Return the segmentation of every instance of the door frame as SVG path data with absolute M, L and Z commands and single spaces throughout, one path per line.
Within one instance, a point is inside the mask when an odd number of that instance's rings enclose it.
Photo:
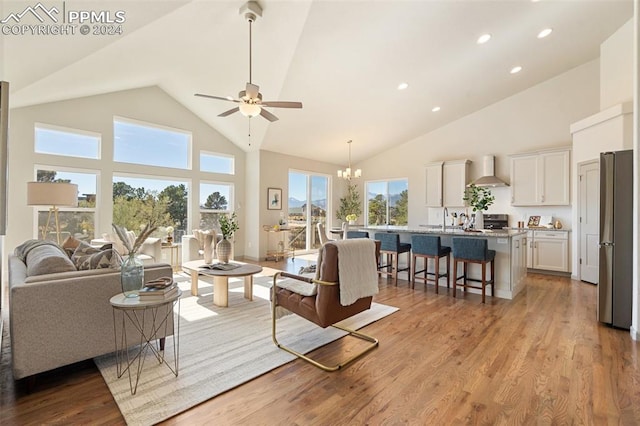
M 581 174 L 581 168 L 588 165 L 595 164 L 600 169 L 600 163 L 598 158 L 590 160 L 584 161 L 577 163 L 578 188 L 577 189 L 577 219 L 577 247 L 578 262 L 577 273 L 576 275 L 578 280 L 582 281 L 582 270 L 580 260 L 582 257 L 582 238 L 581 233 L 582 229 L 581 216 L 581 203 L 582 199 L 581 192 L 581 182 L 580 178 Z

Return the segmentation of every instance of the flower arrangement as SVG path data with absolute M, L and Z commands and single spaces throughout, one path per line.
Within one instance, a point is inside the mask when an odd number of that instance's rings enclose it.
M 357 220 L 357 217 L 359 217 L 355 214 L 349 214 L 345 217 L 347 221 L 353 221 Z
M 492 194 L 490 189 L 482 187 L 478 187 L 475 185 L 471 184 L 467 189 L 463 200 L 468 202 L 473 209 L 473 211 L 485 211 L 495 202 L 495 198 Z
M 221 215 L 219 221 L 220 226 L 220 230 L 222 234 L 224 239 L 230 239 L 233 235 L 239 228 L 238 223 L 237 216 L 234 211 L 230 216 L 226 215 Z
M 137 253 L 141 246 L 146 240 L 158 227 L 153 223 L 149 223 L 141 226 L 141 230 L 133 243 L 128 236 L 125 228 L 114 224 L 112 226 L 116 234 L 122 242 L 124 246 L 127 250 L 130 255 Z

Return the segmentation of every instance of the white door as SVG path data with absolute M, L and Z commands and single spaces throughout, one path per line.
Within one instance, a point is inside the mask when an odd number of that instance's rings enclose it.
M 595 284 L 598 284 L 599 270 L 599 200 L 600 195 L 599 186 L 600 182 L 599 167 L 598 160 L 579 164 L 579 218 L 578 222 L 579 230 L 579 248 L 580 252 L 579 259 L 580 280 Z

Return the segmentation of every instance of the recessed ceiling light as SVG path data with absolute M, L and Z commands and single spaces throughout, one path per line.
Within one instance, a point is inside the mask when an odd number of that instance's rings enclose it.
M 432 112 L 436 112 L 440 111 L 441 108 L 439 106 L 435 106 L 437 107 L 432 108 Z
M 543 29 L 537 36 L 537 38 L 541 39 L 546 37 L 551 34 L 553 30 L 550 28 L 545 28 L 547 29 Z
M 512 68 L 510 72 L 511 74 L 515 74 L 521 71 L 522 69 L 522 67 L 520 66 L 516 66 Z
M 477 40 L 477 44 L 483 44 L 487 42 L 491 39 L 491 34 L 482 34 Z
M 407 84 L 409 83 L 403 82 L 399 84 L 397 88 L 399 90 L 403 90 L 407 89 L 409 85 Z

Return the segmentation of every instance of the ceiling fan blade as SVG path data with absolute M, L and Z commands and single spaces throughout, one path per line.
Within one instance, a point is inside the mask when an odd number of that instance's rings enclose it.
M 246 94 L 252 99 L 258 97 L 259 93 L 259 87 L 260 86 L 249 83 L 247 83 L 246 88 Z
M 233 102 L 240 103 L 241 101 L 233 99 L 229 99 L 228 97 L 221 97 L 212 95 L 208 95 L 204 94 L 196 93 L 195 96 L 220 100 L 229 101 Z
M 302 104 L 301 102 L 279 101 L 267 101 L 265 102 L 261 102 L 262 107 L 263 106 L 273 107 L 284 108 L 302 108 Z
M 220 117 L 225 117 L 239 111 L 239 107 L 235 107 L 218 115 Z
M 265 118 L 271 122 L 277 121 L 279 119 L 276 116 L 263 108 L 261 108 L 260 115 Z

